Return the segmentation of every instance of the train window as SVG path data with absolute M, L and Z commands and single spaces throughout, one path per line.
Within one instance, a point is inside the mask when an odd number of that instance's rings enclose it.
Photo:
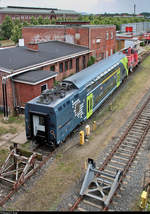
M 63 106 L 64 107 L 67 105 L 64 103 Z
M 40 125 L 44 126 L 45 124 L 44 118 L 45 117 L 41 116 L 39 118 L 39 125 Z
M 58 111 L 61 111 L 62 109 L 61 105 L 58 109 Z
M 89 99 L 88 102 L 88 113 L 90 110 Z
M 67 105 L 71 104 L 70 103 L 70 99 L 68 102 L 67 100 Z
M 90 110 L 91 110 L 93 105 L 92 104 L 92 96 L 90 99 Z

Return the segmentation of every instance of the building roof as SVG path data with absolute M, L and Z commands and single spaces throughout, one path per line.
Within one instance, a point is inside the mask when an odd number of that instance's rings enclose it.
M 126 56 L 123 53 L 119 52 L 116 53 L 103 60 L 98 62 L 93 65 L 86 68 L 78 73 L 75 74 L 63 80 L 66 82 L 69 82 L 74 84 L 77 88 L 81 88 L 88 85 L 89 83 L 99 76 L 103 76 L 104 75 L 109 71 L 107 70 L 112 69 L 117 66 L 118 63 L 119 65 L 120 60 Z
M 57 72 L 50 71 L 44 70 L 34 70 L 36 71 L 32 70 L 34 71 L 30 71 L 23 73 L 22 73 L 13 77 L 13 80 L 16 82 L 24 83 L 34 85 L 39 84 L 39 83 L 52 78 L 56 76 L 57 74 Z
M 70 28 L 70 26 L 66 26 L 69 24 L 64 24 L 63 22 L 63 25 L 57 25 L 59 24 L 55 25 L 51 24 L 53 25 L 34 25 L 26 26 L 23 28 L 65 28 L 63 27 L 67 28 L 66 27 Z M 116 28 L 116 26 L 114 25 L 92 25 L 86 24 L 82 24 L 78 26 L 75 27 L 84 28 L 108 28 L 112 27 Z
M 19 47 L 7 48 L 0 50 L 0 69 L 1 71 L 10 73 L 26 69 L 26 70 L 33 69 L 36 65 L 36 68 L 49 64 L 56 63 L 54 62 L 65 60 L 77 56 L 89 53 L 92 52 L 86 47 L 77 45 L 64 42 L 60 41 L 48 41 L 50 42 L 39 43 L 39 50 L 37 51 L 32 51 L 28 49 L 26 48 L 28 47 Z
M 0 8 L 0 13 L 6 13 L 10 14 L 8 13 L 15 14 L 45 14 L 50 15 L 50 14 L 53 10 L 55 14 L 60 14 L 75 15 L 79 15 L 79 13 L 73 10 L 63 10 L 59 9 L 45 8 L 36 8 L 32 7 L 34 8 L 28 7 L 30 8 L 26 7 L 3 7 L 5 8 Z

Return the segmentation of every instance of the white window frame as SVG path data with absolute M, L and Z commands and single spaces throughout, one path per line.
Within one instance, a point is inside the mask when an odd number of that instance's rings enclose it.
M 111 32 L 111 39 L 113 39 L 113 32 Z
M 46 83 L 42 85 L 41 86 L 41 94 L 44 90 L 43 91 L 42 90 L 42 86 L 46 85 L 46 89 L 45 90 L 47 89 L 48 89 L 48 84 Z
M 109 32 L 106 32 L 106 40 L 110 39 L 109 38 Z

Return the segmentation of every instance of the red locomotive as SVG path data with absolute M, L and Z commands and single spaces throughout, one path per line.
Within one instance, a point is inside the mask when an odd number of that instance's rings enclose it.
M 134 68 L 138 65 L 139 61 L 138 50 L 135 48 L 134 48 L 128 47 L 130 48 L 126 48 L 121 51 L 125 54 L 126 54 L 126 55 L 128 59 L 128 68 L 130 72 L 132 72 Z

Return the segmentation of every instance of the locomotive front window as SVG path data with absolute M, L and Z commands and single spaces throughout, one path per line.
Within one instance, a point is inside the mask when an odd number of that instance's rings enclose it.
M 39 119 L 39 125 L 40 125 L 44 126 L 45 124 L 44 117 L 40 116 Z

